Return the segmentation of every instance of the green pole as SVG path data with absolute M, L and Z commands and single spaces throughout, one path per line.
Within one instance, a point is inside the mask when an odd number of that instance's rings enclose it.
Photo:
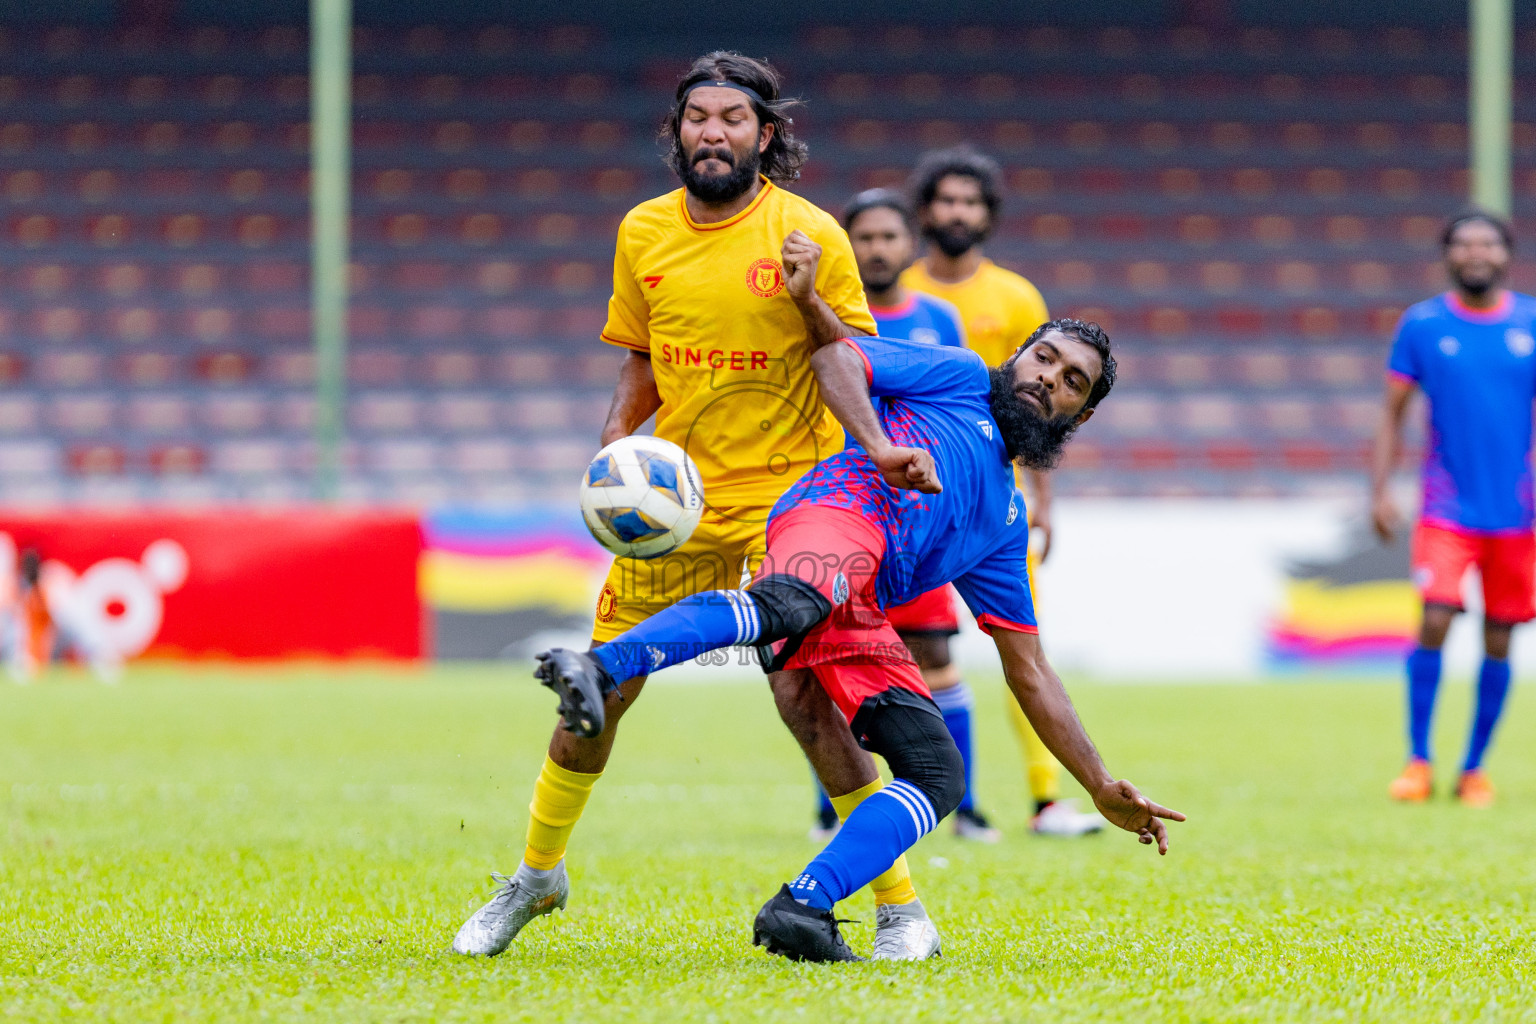
M 1511 0 L 1470 0 L 1470 92 L 1471 189 L 1473 202 L 1504 217 L 1511 213 L 1511 150 L 1513 21 Z
M 310 0 L 312 312 L 312 328 L 316 359 L 316 495 L 322 501 L 336 500 L 344 430 L 350 155 L 351 0 Z

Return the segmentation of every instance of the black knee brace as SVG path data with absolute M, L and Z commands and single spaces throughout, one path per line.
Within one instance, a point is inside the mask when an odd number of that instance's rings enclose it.
M 796 577 L 784 574 L 772 574 L 754 582 L 746 591 L 758 609 L 761 625 L 758 638 L 759 656 L 767 672 L 778 671 L 798 649 L 806 634 L 828 618 L 832 610 L 832 604 L 810 584 Z M 788 641 L 775 657 L 770 645 L 781 640 Z
M 884 758 L 896 778 L 906 780 L 928 797 L 939 820 L 957 808 L 965 792 L 963 759 L 933 702 L 910 690 L 894 687 L 864 701 L 850 726 L 862 746 Z

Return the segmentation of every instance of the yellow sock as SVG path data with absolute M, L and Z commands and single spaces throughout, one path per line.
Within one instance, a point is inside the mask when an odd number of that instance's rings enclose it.
M 578 773 L 564 769 L 547 756 L 535 785 L 530 814 L 524 859 L 530 868 L 545 870 L 555 867 L 564 856 L 569 837 L 581 815 L 594 786 L 601 774 Z
M 1023 747 L 1028 781 L 1032 796 L 1037 802 L 1052 801 L 1059 798 L 1060 764 L 1040 739 L 1015 700 L 1009 697 L 1005 700 L 1010 712 L 1010 719 Z
M 871 881 L 870 887 L 877 905 L 888 904 L 907 904 L 916 901 L 918 897 L 913 886 L 906 858 L 903 854 L 884 872 Z M 884 780 L 877 779 L 866 786 L 847 794 L 830 798 L 840 820 L 846 820 L 849 814 L 865 799 L 884 787 Z

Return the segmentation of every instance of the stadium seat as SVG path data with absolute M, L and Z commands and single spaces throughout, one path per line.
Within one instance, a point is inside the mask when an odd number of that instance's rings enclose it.
M 53 475 L 58 472 L 61 464 L 60 449 L 54 442 L 43 440 L 0 440 L 0 476 L 12 477 Z
M 500 402 L 494 397 L 459 392 L 449 396 L 441 397 L 431 400 L 425 420 L 438 430 L 449 433 L 490 435 L 503 425 L 499 413 Z
M 182 395 L 159 393 L 133 396 L 126 401 L 124 409 L 124 426 L 141 434 L 156 435 L 185 432 L 193 424 L 192 403 Z
M 354 395 L 349 402 L 349 418 L 353 427 L 366 433 L 396 433 L 416 430 L 422 420 L 420 399 L 408 393 L 386 392 L 361 392 Z
M 9 437 L 34 433 L 42 423 L 38 401 L 34 396 L 23 394 L 0 394 L 0 436 Z
M 263 395 L 248 393 L 215 393 L 207 396 L 202 402 L 198 418 L 203 425 L 213 430 L 228 434 L 248 434 L 269 426 L 269 403 Z
M 163 476 L 176 475 L 195 475 L 203 472 L 208 465 L 208 452 L 202 445 L 187 443 L 179 443 L 152 447 L 148 450 L 147 457 L 148 466 L 155 473 Z
M 128 457 L 126 449 L 119 445 L 107 443 L 75 444 L 67 451 L 67 465 L 72 472 L 78 475 L 120 475 L 128 465 Z

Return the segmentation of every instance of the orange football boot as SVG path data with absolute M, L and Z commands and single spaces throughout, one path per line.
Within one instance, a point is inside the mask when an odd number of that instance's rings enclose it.
M 1455 792 L 1457 797 L 1464 806 L 1479 808 L 1486 808 L 1492 806 L 1495 796 L 1494 788 L 1485 773 L 1480 768 L 1462 773 Z
M 1393 800 L 1412 802 L 1425 802 L 1432 794 L 1432 772 L 1430 762 L 1419 759 L 1412 759 L 1405 766 L 1401 774 L 1390 784 L 1389 795 Z

